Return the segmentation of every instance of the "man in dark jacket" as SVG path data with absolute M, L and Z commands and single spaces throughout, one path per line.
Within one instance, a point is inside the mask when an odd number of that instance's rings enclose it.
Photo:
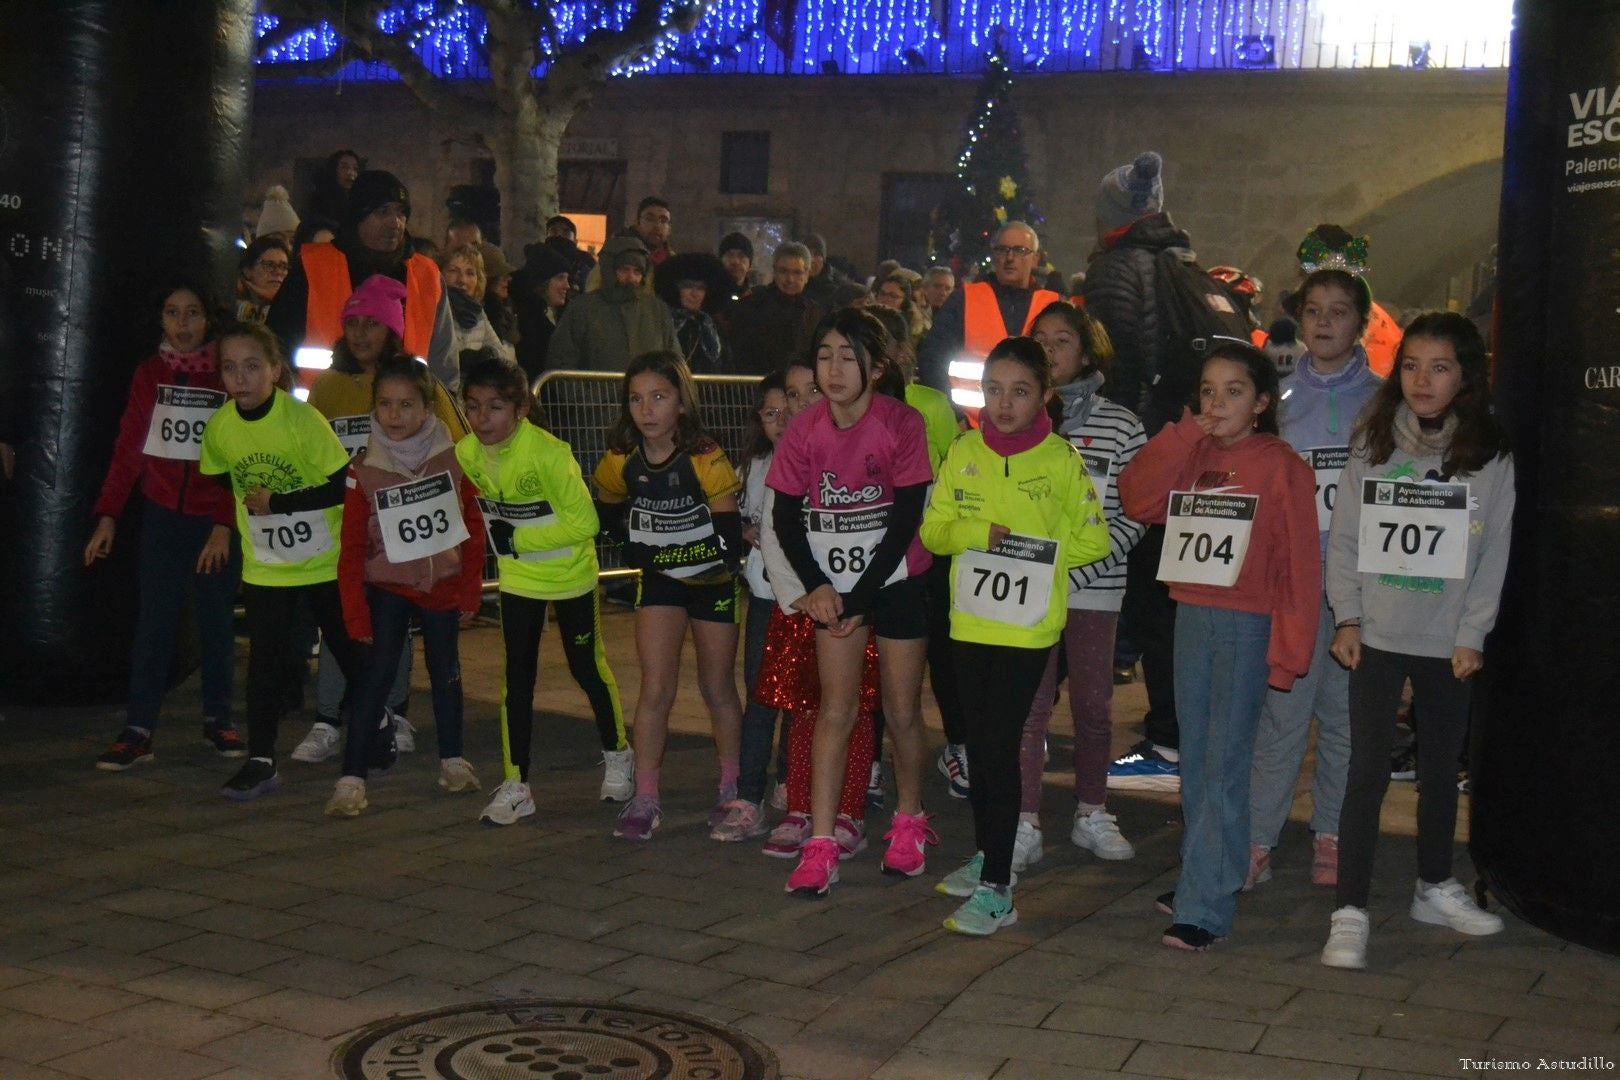
M 648 251 L 637 236 L 616 236 L 603 246 L 600 269 L 608 278 L 600 288 L 576 297 L 564 310 L 551 337 L 545 366 L 547 370 L 581 370 L 623 373 L 633 357 L 654 350 L 676 350 L 676 339 L 668 307 L 643 286 L 649 270 Z
M 820 233 L 810 233 L 803 241 L 803 245 L 810 253 L 809 276 L 805 289 L 808 296 L 828 312 L 837 308 L 837 298 L 841 288 L 850 284 L 850 280 L 827 262 L 827 246 L 825 238 Z
M 727 339 L 732 359 L 732 372 L 736 374 L 765 374 L 780 368 L 788 358 L 807 349 L 812 331 L 827 310 L 807 294 L 806 287 L 810 274 L 811 254 L 804 244 L 787 242 L 778 246 L 773 255 L 773 281 L 768 285 L 755 287 L 749 296 L 733 305 L 727 314 Z

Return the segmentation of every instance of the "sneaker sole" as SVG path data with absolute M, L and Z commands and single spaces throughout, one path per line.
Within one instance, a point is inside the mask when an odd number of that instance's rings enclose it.
M 336 749 L 321 756 L 314 756 L 310 753 L 302 753 L 296 748 L 289 757 L 293 761 L 310 764 L 320 764 L 337 756 Z
M 236 802 L 248 802 L 277 792 L 281 786 L 279 776 L 275 776 L 251 788 L 242 790 L 227 788 L 222 789 L 221 794 L 225 799 Z
M 1108 851 L 1101 850 L 1085 842 L 1075 834 L 1071 833 L 1071 843 L 1078 848 L 1092 853 L 1096 858 L 1108 861 L 1127 861 L 1134 858 L 1135 852 L 1133 846 L 1123 851 L 1116 850 Z
M 1366 966 L 1365 956 L 1357 956 L 1341 953 L 1331 953 L 1325 948 L 1320 957 L 1320 962 L 1323 966 L 1345 970 L 1364 970 Z
M 1179 776 L 1173 777 L 1160 776 L 1156 777 L 1124 776 L 1118 777 L 1110 775 L 1106 782 L 1106 787 L 1113 790 L 1134 791 L 1176 792 L 1180 790 Z
M 642 843 L 650 841 L 653 832 L 661 823 L 661 817 L 655 817 L 645 833 L 637 835 L 621 831 L 616 827 L 613 834 L 617 838 L 637 843 Z
M 507 820 L 502 820 L 495 816 L 486 814 L 480 815 L 480 822 L 486 826 L 497 827 L 510 826 L 525 818 L 533 816 L 535 812 L 535 807 L 531 804 L 525 809 L 520 809 L 514 813 L 512 817 Z
M 1409 910 L 1409 914 L 1414 920 L 1425 924 L 1446 927 L 1469 936 L 1481 937 L 1494 935 L 1505 929 L 1505 925 L 1499 919 L 1494 927 L 1473 929 L 1458 925 L 1443 916 L 1432 912 L 1425 906 L 1420 906 L 1420 902 L 1414 901 Z
M 790 885 L 785 885 L 784 890 L 787 894 L 799 896 L 811 899 L 823 899 L 830 893 L 831 886 L 840 880 L 835 866 L 827 881 L 822 886 L 801 886 L 796 888 Z
M 628 801 L 634 795 L 634 785 L 630 784 L 620 789 L 609 789 L 604 787 L 600 790 L 599 801 L 620 803 Z
M 137 758 L 126 764 L 121 764 L 114 762 L 107 762 L 98 760 L 95 764 L 95 768 L 102 771 L 117 772 L 125 771 L 137 765 L 154 762 L 156 755 L 148 754 Z
M 458 794 L 470 792 L 477 792 L 481 790 L 481 785 L 477 783 L 466 783 L 454 786 L 439 781 L 438 786 L 440 790 L 447 794 Z
M 956 890 L 949 886 L 943 881 L 935 884 L 934 890 L 937 894 L 954 898 L 965 899 L 971 896 L 977 885 L 969 887 L 964 891 Z
M 987 937 L 993 935 L 997 930 L 1017 924 L 1018 918 L 1016 909 L 1011 909 L 1007 915 L 997 920 L 995 924 L 987 930 L 969 929 L 960 926 L 953 917 L 948 917 L 942 922 L 942 926 L 947 930 L 966 936 Z
M 802 850 L 802 846 L 791 849 L 780 847 L 774 848 L 766 844 L 761 849 L 763 855 L 779 859 L 797 859 Z
M 330 807 L 325 810 L 326 816 L 334 818 L 344 819 L 357 817 L 362 812 L 368 808 L 369 804 L 363 801 L 358 806 Z
M 882 866 L 882 873 L 889 876 L 905 878 L 914 878 L 924 873 L 926 869 L 926 863 L 920 864 L 913 870 L 906 870 L 891 866 L 886 860 Z

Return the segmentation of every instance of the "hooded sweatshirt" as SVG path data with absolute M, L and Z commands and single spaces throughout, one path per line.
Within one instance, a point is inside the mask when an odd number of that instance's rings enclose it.
M 646 288 L 619 285 L 610 275 L 616 258 L 624 250 L 646 251 L 639 238 L 620 236 L 607 241 L 602 251 L 602 265 L 609 268 L 608 278 L 601 287 L 574 298 L 564 309 L 550 340 L 545 370 L 580 370 L 622 373 L 632 358 L 648 351 L 679 349 L 669 308 Z
M 1286 691 L 1310 666 L 1320 614 L 1322 569 L 1315 515 L 1313 474 L 1285 441 L 1269 434 L 1254 433 L 1227 449 L 1200 429 L 1187 409 L 1179 420 L 1149 440 L 1118 478 L 1124 514 L 1138 522 L 1164 524 L 1170 492 L 1219 489 L 1259 497 L 1248 550 L 1236 583 L 1230 587 L 1180 583 L 1170 584 L 1170 595 L 1178 602 L 1270 615 L 1271 625 L 1267 657 L 1270 687 Z M 1167 551 L 1178 538 L 1166 535 Z
M 1329 523 L 1337 496 L 1337 476 L 1348 459 L 1348 448 L 1356 420 L 1384 381 L 1368 368 L 1365 351 L 1358 344 L 1350 361 L 1338 372 L 1327 376 L 1316 371 L 1314 359 L 1307 354 L 1300 357 L 1293 373 L 1280 382 L 1279 422 L 1282 436 L 1316 470 L 1316 492 L 1321 548 L 1325 556 Z

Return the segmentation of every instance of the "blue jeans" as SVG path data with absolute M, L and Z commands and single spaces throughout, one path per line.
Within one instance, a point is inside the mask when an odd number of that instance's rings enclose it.
M 226 723 L 230 719 L 234 666 L 233 608 L 241 571 L 240 549 L 233 536 L 228 566 L 211 574 L 196 572 L 197 559 L 215 524 L 208 518 L 167 509 L 148 500 L 144 503 L 139 546 L 138 611 L 132 646 L 127 725 L 154 730 L 173 669 L 177 636 L 186 594 L 191 596 L 201 664 L 203 717 L 209 722 Z
M 350 723 L 346 732 L 343 775 L 366 778 L 371 740 L 379 735 L 379 721 L 395 676 L 403 643 L 407 641 L 410 620 L 413 614 L 420 620 L 425 662 L 429 672 L 440 760 L 462 756 L 463 700 L 458 651 L 459 611 L 428 611 L 395 592 L 368 585 L 366 591 L 372 619 L 372 646 L 364 648 L 365 656 L 352 704 Z
M 1270 616 L 1183 603 L 1177 606 L 1174 643 L 1175 691 L 1180 728 L 1181 786 L 1184 821 L 1181 874 L 1175 891 L 1174 922 L 1200 927 L 1221 938 L 1230 935 L 1237 898 L 1248 870 L 1250 770 L 1256 729 L 1267 690 Z
M 1250 812 L 1250 842 L 1270 849 L 1276 846 L 1293 801 L 1298 776 L 1305 757 L 1313 715 L 1317 723 L 1316 755 L 1312 787 L 1313 811 L 1310 826 L 1314 833 L 1337 836 L 1350 759 L 1349 672 L 1328 654 L 1334 632 L 1332 611 L 1324 600 L 1309 671 L 1286 692 L 1269 689 L 1255 739 L 1251 777 Z
M 771 610 L 776 601 L 749 596 L 744 625 L 744 672 L 747 697 L 742 718 L 739 763 L 738 798 L 761 804 L 765 797 L 773 743 L 777 738 L 777 710 L 753 701 L 753 694 L 762 664 Z M 780 745 L 786 748 L 792 715 L 782 711 Z

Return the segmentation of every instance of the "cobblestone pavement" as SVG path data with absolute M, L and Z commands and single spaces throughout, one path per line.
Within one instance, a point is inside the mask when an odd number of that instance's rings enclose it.
M 285 761 L 309 716 L 283 724 L 283 793 L 247 807 L 222 802 L 216 788 L 231 770 L 198 740 L 195 678 L 174 694 L 153 764 L 116 776 L 90 767 L 119 723 L 116 709 L 8 710 L 0 738 L 0 1078 L 81 1077 L 115 1080 L 331 1076 L 330 1055 L 355 1028 L 393 1015 L 505 995 L 611 999 L 682 1010 L 739 1027 L 775 1049 L 787 1077 L 1087 1078 L 1119 1073 L 1172 1077 L 1362 1078 L 1464 1074 L 1467 1062 L 1620 1061 L 1620 964 L 1518 923 L 1493 939 L 1470 941 L 1405 916 L 1413 865 L 1410 785 L 1398 785 L 1389 802 L 1375 894 L 1372 967 L 1366 974 L 1331 971 L 1316 963 L 1333 898 L 1308 884 L 1309 840 L 1298 810 L 1278 854 L 1276 879 L 1242 901 L 1234 939 L 1201 956 L 1161 949 L 1152 897 L 1173 886 L 1179 832 L 1173 796 L 1115 797 L 1112 806 L 1139 853 L 1133 862 L 1101 863 L 1066 843 L 1068 795 L 1054 772 L 1045 797 L 1047 856 L 1018 885 L 1019 924 L 983 941 L 949 936 L 939 926 L 951 903 L 931 892 L 933 879 L 969 853 L 970 815 L 930 771 L 927 795 L 942 839 L 925 878 L 895 884 L 877 873 L 878 844 L 843 867 L 843 882 L 821 903 L 782 895 L 788 864 L 705 836 L 714 773 L 696 693 L 684 690 L 665 774 L 665 822 L 652 843 L 638 848 L 609 837 L 613 808 L 594 801 L 600 774 L 584 704 L 552 639 L 544 644 L 534 819 L 504 830 L 476 824 L 482 797 L 438 794 L 426 693 L 414 699 L 420 749 L 369 789 L 373 809 L 355 821 L 321 815 L 337 769 Z M 489 789 L 497 782 L 499 631 L 486 625 L 464 636 L 470 756 Z M 629 616 L 610 611 L 605 629 L 629 705 L 636 695 Z M 1118 746 L 1130 743 L 1142 696 L 1134 685 L 1120 692 Z M 1052 762 L 1066 760 L 1067 731 L 1054 735 Z

